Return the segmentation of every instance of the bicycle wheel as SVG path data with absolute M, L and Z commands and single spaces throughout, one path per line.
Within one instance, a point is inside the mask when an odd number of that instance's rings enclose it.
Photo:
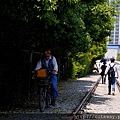
M 49 88 L 47 89 L 46 98 L 46 107 L 49 107 L 51 103 L 52 99 L 51 92 L 51 88 Z
M 45 98 L 46 94 L 46 90 L 45 89 L 47 88 L 40 88 L 39 99 L 39 108 L 40 112 L 43 112 L 45 110 L 46 102 L 46 98 L 45 100 L 46 96 Z

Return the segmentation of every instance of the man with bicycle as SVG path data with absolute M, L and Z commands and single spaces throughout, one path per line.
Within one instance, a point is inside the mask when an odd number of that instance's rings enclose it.
M 36 71 L 43 68 L 47 70 L 47 76 L 50 77 L 49 80 L 51 82 L 52 86 L 51 85 L 52 90 L 51 88 L 52 95 L 52 99 L 53 97 L 51 104 L 51 105 L 55 106 L 55 102 L 57 97 L 58 97 L 57 87 L 57 83 L 58 79 L 57 80 L 58 65 L 55 57 L 51 55 L 51 51 L 50 50 L 46 50 L 44 54 L 44 57 L 39 60 L 36 66 L 35 71 Z

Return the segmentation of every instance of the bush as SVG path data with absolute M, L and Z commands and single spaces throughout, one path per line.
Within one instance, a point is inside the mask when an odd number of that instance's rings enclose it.
M 92 70 L 90 66 L 91 66 L 92 56 L 91 57 L 90 53 L 78 53 L 73 57 L 72 55 L 71 59 L 72 65 L 73 66 L 71 72 L 71 78 L 76 78 L 84 76 L 88 74 L 89 72 L 90 74 Z
M 118 54 L 117 59 L 119 62 L 120 60 L 120 54 Z

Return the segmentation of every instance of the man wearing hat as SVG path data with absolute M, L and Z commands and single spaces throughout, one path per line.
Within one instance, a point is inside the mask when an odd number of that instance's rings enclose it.
M 115 95 L 115 88 L 116 78 L 118 78 L 118 67 L 115 63 L 115 60 L 113 56 L 110 60 L 111 62 L 107 67 L 105 71 L 105 78 L 107 74 L 108 76 L 108 95 L 110 95 L 111 93 L 111 89 L 112 87 L 112 95 Z M 112 67 L 114 71 L 115 72 L 111 72 L 115 74 L 112 75 L 110 74 L 111 68 Z
M 35 71 L 40 70 L 38 69 L 45 68 L 47 71 L 47 76 L 51 77 L 50 78 L 49 80 L 52 84 L 51 88 L 52 86 L 52 95 L 53 99 L 51 105 L 55 106 L 55 102 L 57 97 L 58 97 L 57 86 L 57 79 L 58 65 L 55 57 L 51 55 L 51 51 L 50 50 L 46 50 L 44 54 L 44 57 L 39 60 L 36 66 Z

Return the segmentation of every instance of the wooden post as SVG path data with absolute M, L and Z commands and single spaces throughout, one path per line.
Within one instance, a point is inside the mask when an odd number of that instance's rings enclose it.
M 28 50 L 23 50 L 21 51 L 31 53 L 30 56 L 30 62 L 29 60 L 30 64 L 29 74 L 29 78 L 28 81 L 29 79 L 28 84 L 28 94 L 30 97 L 30 92 L 31 82 L 32 74 L 32 70 L 33 58 L 33 53 L 37 54 L 41 54 L 42 56 L 42 53 L 33 51 L 31 52 Z
M 32 73 L 32 62 L 33 52 L 32 50 L 30 57 L 30 66 L 29 77 L 28 90 L 28 94 L 30 97 L 30 89 L 31 83 L 31 79 L 32 75 L 31 77 Z

